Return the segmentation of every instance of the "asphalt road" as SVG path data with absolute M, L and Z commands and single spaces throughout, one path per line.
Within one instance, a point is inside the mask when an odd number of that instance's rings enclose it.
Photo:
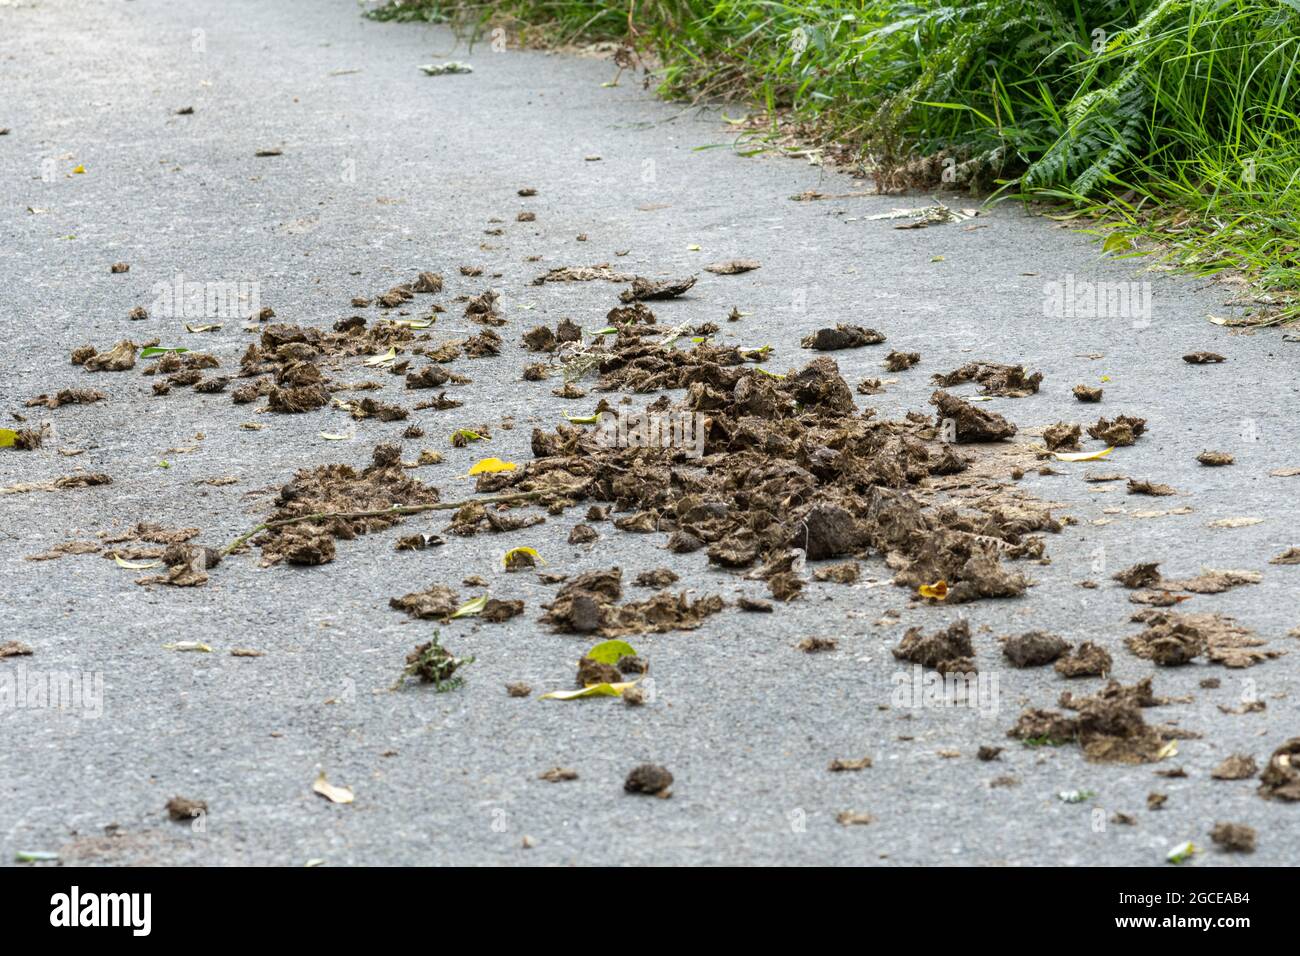
M 1242 336 L 1208 322 L 1237 290 L 1101 258 L 1086 236 L 1004 204 L 973 222 L 904 231 L 868 216 L 931 201 L 925 196 L 790 201 L 799 192 L 852 193 L 867 186 L 801 159 L 739 155 L 719 113 L 660 102 L 602 58 L 458 47 L 445 29 L 365 22 L 351 0 L 228 0 L 200 3 L 21 0 L 0 5 L 0 172 L 0 406 L 56 428 L 38 451 L 0 451 L 0 486 L 47 481 L 82 470 L 112 475 L 106 487 L 0 495 L 0 641 L 22 640 L 34 654 L 0 660 L 0 677 L 75 672 L 103 682 L 102 706 L 0 710 L 0 860 L 22 851 L 54 851 L 66 863 L 269 864 L 1156 864 L 1185 839 L 1207 848 L 1185 866 L 1292 864 L 1300 854 L 1300 806 L 1261 800 L 1254 781 L 1211 781 L 1208 771 L 1231 752 L 1266 757 L 1298 731 L 1300 568 L 1266 563 L 1296 541 L 1296 482 L 1268 472 L 1300 463 L 1295 421 L 1299 348 L 1273 330 Z M 462 475 L 482 451 L 448 446 L 452 429 L 513 416 L 515 428 L 495 431 L 490 454 L 524 462 L 531 430 L 595 403 L 552 398 L 551 383 L 519 383 L 521 331 L 538 322 L 600 325 L 618 287 L 605 283 L 530 286 L 544 268 L 605 262 L 646 275 L 701 273 L 690 296 L 657 308 L 662 322 L 720 322 L 723 341 L 774 346 L 772 368 L 802 365 L 801 335 L 837 321 L 867 324 L 924 359 L 911 372 L 883 374 L 878 347 L 835 353 L 845 379 L 897 378 L 869 402 L 884 416 L 928 409 L 929 375 L 973 359 L 1020 362 L 1045 374 L 1039 395 L 989 404 L 1025 429 L 1126 411 L 1148 419 L 1149 434 L 1103 467 L 1174 485 L 1180 498 L 1141 499 L 1083 481 L 1084 463 L 1019 483 L 1079 522 L 1047 541 L 1051 564 L 1028 568 L 1037 585 L 1022 599 L 967 605 L 982 670 L 998 678 L 998 697 L 985 708 L 891 706 L 899 665 L 888 652 L 907 627 L 945 625 L 959 609 L 911 606 L 876 560 L 859 586 L 816 584 L 771 616 L 727 610 L 696 631 L 632 638 L 653 669 L 654 701 L 636 710 L 614 700 L 538 701 L 539 692 L 569 685 L 584 642 L 536 623 L 549 589 L 530 575 L 493 576 L 493 594 L 526 599 L 528 612 L 501 626 L 459 621 L 440 628 L 445 644 L 476 659 L 458 691 L 389 690 L 408 650 L 431 630 L 388 608 L 389 597 L 495 568 L 503 538 L 485 534 L 424 552 L 394 553 L 396 530 L 342 543 L 332 565 L 261 569 L 252 555 L 225 561 L 205 588 L 138 587 L 135 573 L 94 555 L 25 561 L 57 543 L 147 521 L 201 528 L 204 543 L 221 544 L 256 523 L 296 468 L 329 461 L 364 464 L 375 441 L 399 439 L 405 423 L 360 422 L 347 442 L 318 437 L 353 427 L 343 411 L 263 417 L 221 395 L 153 396 L 140 372 L 88 375 L 67 361 L 72 347 L 130 338 L 203 348 L 234 366 L 251 336 L 234 320 L 215 333 L 186 334 L 182 316 L 128 321 L 128 309 L 155 302 L 157 282 L 252 282 L 281 321 L 325 325 L 353 313 L 348 303 L 430 270 L 449 277 L 444 299 L 496 287 L 508 322 L 504 355 L 472 364 L 463 409 L 415 413 L 429 436 L 403 448 L 438 447 L 448 461 L 416 473 L 452 499 L 472 491 Z M 1172 576 L 1212 567 L 1262 570 L 1261 584 L 1194 598 L 1184 609 L 1229 613 L 1290 654 L 1239 672 L 1200 663 L 1158 670 L 1156 692 L 1186 699 L 1157 713 L 1193 733 L 1168 762 L 1134 768 L 1087 764 L 1076 747 L 1025 748 L 1005 737 L 1022 706 L 1052 706 L 1066 683 L 1050 670 L 1002 667 L 995 636 L 1037 627 L 1109 647 L 1126 684 L 1153 671 L 1123 648 L 1133 607 L 1106 574 L 1138 560 L 1159 560 Z M 581 508 L 509 539 L 534 546 L 561 574 L 619 564 L 628 575 L 669 562 L 662 538 L 602 530 L 595 546 L 565 543 Z M 1068 282 L 1150 282 L 1151 322 L 1044 314 L 1045 285 Z M 765 596 L 762 586 L 710 568 L 698 553 L 670 562 L 696 593 Z M 677 778 L 669 801 L 623 794 L 624 775 L 645 760 L 666 765 Z M 1208 829 L 1221 819 L 1255 826 L 1260 848 L 1250 857 L 1209 849 Z M 76 385 L 105 389 L 109 402 L 50 410 L 22 408 L 30 397 Z M 208 801 L 201 828 L 169 822 L 163 808 L 173 794 Z M 699 272 L 704 263 L 737 256 L 760 259 L 763 268 L 738 277 Z M 319 772 L 356 793 L 352 805 L 332 805 L 310 789 Z M 473 74 L 427 77 L 416 66 L 452 58 L 473 63 Z M 1103 405 L 1079 407 L 1070 387 L 1106 380 Z M 837 637 L 838 651 L 804 655 L 793 646 L 808 635 Z M 1205 447 L 1233 452 L 1233 467 L 1205 469 L 1194 458 Z M 1225 365 L 1190 366 L 1180 356 L 1204 348 L 1226 355 Z M 830 774 L 829 760 L 865 756 L 872 769 Z M 555 765 L 577 769 L 578 780 L 548 784 L 537 775 Z M 445 517 L 411 518 L 402 530 L 441 530 Z M 1223 714 L 1247 696 L 1266 701 L 1263 712 Z M 178 640 L 207 642 L 209 655 L 164 649 Z M 1262 522 L 1213 530 L 1210 521 L 1245 515 Z M 869 812 L 871 825 L 841 826 L 841 811 Z M 531 682 L 529 699 L 507 698 L 505 682 Z M 997 762 L 976 761 L 979 745 L 1006 746 Z M 466 328 L 452 303 L 437 331 Z M 1189 513 L 1141 519 L 1133 511 L 1188 507 Z M 1150 791 L 1169 794 L 1164 810 L 1145 809 Z M 899 624 L 874 625 L 888 607 L 901 611 Z M 264 657 L 233 658 L 230 647 L 256 647 Z M 1137 825 L 1096 824 L 1122 810 Z

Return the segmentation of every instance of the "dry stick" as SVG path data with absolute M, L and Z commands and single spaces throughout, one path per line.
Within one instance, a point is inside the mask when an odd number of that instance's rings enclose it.
M 550 489 L 537 490 L 451 502 L 404 506 L 395 506 L 385 509 L 351 512 L 322 512 L 262 523 L 237 538 L 220 551 L 223 557 L 231 553 L 260 532 L 274 528 L 311 521 L 317 521 L 337 518 L 346 520 L 397 515 L 405 515 L 438 510 L 456 510 L 468 504 L 493 504 L 529 500 L 549 495 L 559 495 L 582 491 L 583 485 Z

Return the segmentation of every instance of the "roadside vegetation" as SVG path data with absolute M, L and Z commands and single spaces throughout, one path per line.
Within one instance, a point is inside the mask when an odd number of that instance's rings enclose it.
M 794 127 L 804 143 L 832 147 L 870 169 L 883 189 L 963 189 L 998 200 L 1025 199 L 1055 203 L 1054 214 L 1079 218 L 1098 233 L 1110 254 L 1149 258 L 1200 274 L 1216 273 L 1247 280 L 1237 301 L 1253 306 L 1251 323 L 1281 323 L 1300 315 L 1300 0 L 987 0 L 980 2 L 701 0 L 404 0 L 368 12 L 374 19 L 449 22 L 473 41 L 502 26 L 514 42 L 547 46 L 614 40 L 626 45 L 619 62 L 645 56 L 661 94 L 676 98 L 740 99 L 757 106 L 765 125 L 745 135 L 779 148 Z

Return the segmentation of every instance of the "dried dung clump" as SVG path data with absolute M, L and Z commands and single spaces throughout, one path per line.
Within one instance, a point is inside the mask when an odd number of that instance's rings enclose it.
M 1078 449 L 1081 435 L 1081 426 L 1076 423 L 1057 422 L 1056 424 L 1046 427 L 1043 432 L 1044 443 L 1049 451 L 1054 451 L 1065 449 Z
M 1133 686 L 1126 687 L 1113 680 L 1100 692 L 1092 696 L 1076 697 L 1067 691 L 1061 695 L 1060 706 L 1076 713 L 1076 717 L 1049 710 L 1025 710 L 1008 735 L 1018 739 L 1059 743 L 1073 740 L 1078 742 L 1088 760 L 1103 763 L 1137 764 L 1156 761 L 1166 742 L 1159 730 L 1146 725 L 1141 709 L 1161 702 L 1152 696 L 1149 677 Z
M 1019 668 L 1042 666 L 1056 661 L 1071 646 L 1059 636 L 1040 631 L 1031 631 L 1022 634 L 1003 638 L 1003 654 L 1012 665 Z
M 1043 377 L 1041 372 L 1028 373 L 1023 366 L 986 362 L 971 362 L 947 374 L 935 374 L 931 381 L 943 388 L 949 388 L 971 381 L 977 382 L 982 386 L 980 390 L 982 394 L 1014 398 L 1026 397 L 1037 392 Z
M 948 627 L 925 636 L 920 627 L 908 629 L 900 643 L 892 651 L 894 658 L 905 660 L 942 673 L 971 673 L 977 670 L 973 659 L 974 651 L 970 634 L 969 623 L 963 618 L 956 621 Z
M 1214 467 L 1230 465 L 1234 463 L 1234 456 L 1229 453 L 1221 451 L 1203 450 L 1197 457 L 1196 461 L 1205 466 Z
M 1276 798 L 1287 801 L 1300 801 L 1300 736 L 1286 741 L 1272 754 L 1261 776 L 1261 783 L 1258 791 L 1259 795 L 1268 799 Z
M 1147 562 L 1136 564 L 1115 573 L 1111 577 L 1126 588 L 1134 589 L 1153 587 L 1161 582 L 1162 577 L 1158 569 L 1159 562 Z
M 393 507 L 432 504 L 439 500 L 437 491 L 408 476 L 400 461 L 400 447 L 381 443 L 374 450 L 371 464 L 359 472 L 349 465 L 335 464 L 299 470 L 292 481 L 282 487 L 274 502 L 275 509 L 267 518 L 268 527 L 252 540 L 262 548 L 263 564 L 272 564 L 282 561 L 299 564 L 322 564 L 334 559 L 334 539 L 351 540 L 359 535 L 388 528 L 402 520 L 402 515 L 391 513 Z M 276 523 L 318 514 L 329 515 L 323 518 L 282 525 Z
M 859 579 L 861 571 L 860 565 L 856 562 L 849 561 L 818 568 L 813 573 L 814 579 L 821 582 L 830 582 L 842 584 L 853 584 Z
M 1002 566 L 1003 559 L 1041 558 L 1045 547 L 1039 533 L 1062 529 L 1048 509 L 1023 496 L 1012 500 L 994 489 L 940 505 L 918 495 L 936 475 L 955 474 L 969 466 L 921 415 L 885 422 L 859 412 L 834 360 L 823 356 L 780 378 L 747 369 L 733 351 L 706 346 L 679 350 L 621 334 L 599 362 L 601 386 L 650 390 L 685 386 L 686 398 L 676 405 L 663 395 L 645 409 L 646 416 L 687 417 L 698 429 L 691 442 L 660 441 L 621 445 L 602 440 L 603 431 L 561 424 L 554 432 L 533 430 L 533 461 L 520 469 L 494 476 L 481 490 L 533 490 L 566 486 L 573 496 L 614 503 L 624 515 L 615 522 L 621 530 L 666 533 L 668 550 L 680 554 L 704 550 L 712 563 L 769 583 L 785 598 L 796 595 L 804 582 L 792 570 L 797 548 L 810 561 L 884 554 L 895 572 L 895 583 L 909 589 L 939 580 L 948 582 L 950 603 L 1023 594 L 1029 579 Z M 575 587 L 559 596 L 544 620 L 580 632 L 617 627 L 606 600 L 585 596 Z M 998 435 L 1014 434 L 1014 427 L 1002 421 Z M 676 614 L 662 604 L 654 610 Z
M 1081 384 L 1077 384 L 1071 392 L 1078 401 L 1086 403 L 1093 403 L 1100 402 L 1103 396 L 1103 389 L 1100 387 L 1093 387 Z
M 1090 437 L 1103 441 L 1112 446 L 1127 446 L 1135 444 L 1137 439 L 1144 433 L 1146 425 L 1145 419 L 1120 414 L 1113 421 L 1103 417 L 1095 424 L 1089 427 L 1087 432 Z
M 585 282 L 599 280 L 621 283 L 634 281 L 634 276 L 613 271 L 607 262 L 591 266 L 573 267 L 556 267 L 532 280 L 532 285 L 543 285 L 547 283 L 568 282 Z
M 714 263 L 705 267 L 705 271 L 720 275 L 728 275 L 739 274 L 760 268 L 760 264 L 757 260 L 738 258 Z
M 899 372 L 904 371 L 919 363 L 921 358 L 920 353 L 914 352 L 901 352 L 894 350 L 887 355 L 883 363 L 888 372 Z
M 53 395 L 41 394 L 25 403 L 26 407 L 44 406 L 49 409 L 55 409 L 65 405 L 76 404 L 88 404 L 107 399 L 105 393 L 92 389 L 63 389 Z
M 418 619 L 436 619 L 445 620 L 458 609 L 461 603 L 455 591 L 446 585 L 434 584 L 422 591 L 414 592 L 390 599 L 390 606 L 397 610 L 401 610 Z
M 1228 822 L 1217 822 L 1210 833 L 1213 842 L 1227 852 L 1235 852 L 1254 853 L 1257 843 L 1257 835 L 1255 830 L 1248 825 Z
M 937 389 L 932 395 L 930 401 L 938 410 L 938 424 L 941 430 L 947 427 L 945 422 L 951 422 L 952 440 L 963 443 L 993 442 L 1011 438 L 1016 434 L 1017 428 L 1001 415 L 978 408 L 970 403 L 946 392 Z
M 1153 496 L 1171 496 L 1177 494 L 1177 490 L 1166 484 L 1158 483 L 1147 480 L 1128 478 L 1126 489 L 1128 494 L 1133 494 Z
M 657 281 L 638 276 L 633 279 L 631 287 L 620 294 L 620 300 L 626 304 L 638 301 L 660 300 L 677 298 L 686 293 L 697 281 L 695 276 L 679 279 Z
M 1237 624 L 1232 618 L 1215 613 L 1184 614 L 1176 612 L 1152 609 L 1139 612 L 1132 617 L 1133 621 L 1146 624 L 1146 629 L 1126 640 L 1126 646 L 1137 656 L 1168 666 L 1183 664 L 1203 654 L 1212 662 L 1231 668 L 1245 668 L 1279 656 L 1281 652 L 1261 649 L 1267 644 L 1247 628 Z
M 135 343 L 129 340 L 122 340 L 107 353 L 98 353 L 94 348 L 87 346 L 75 350 L 72 354 L 72 362 L 83 366 L 87 371 L 94 372 L 123 371 L 133 368 L 136 361 L 137 347 Z
M 522 614 L 525 607 L 524 602 L 518 599 L 508 600 L 488 598 L 478 616 L 479 620 L 491 623 L 500 623 L 513 618 Z
M 661 765 L 643 764 L 634 768 L 625 780 L 624 789 L 627 793 L 643 794 L 666 798 L 671 796 L 671 787 L 674 781 L 673 774 Z
M 598 661 L 584 656 L 579 661 L 576 679 L 576 686 L 580 688 L 606 683 L 617 683 L 622 681 L 622 672 L 614 665 Z
M 885 341 L 886 337 L 878 331 L 854 325 L 839 324 L 834 328 L 822 328 L 804 337 L 801 342 L 802 348 L 823 351 L 839 350 L 879 344 Z
M 178 795 L 171 798 L 165 806 L 170 819 L 174 821 L 190 821 L 207 813 L 208 807 L 206 801 L 186 798 Z
M 551 603 L 543 606 L 547 612 L 539 619 L 559 632 L 598 633 L 610 637 L 642 633 L 660 633 L 673 630 L 687 630 L 699 627 L 705 618 L 721 611 L 724 605 L 721 597 L 710 595 L 692 601 L 685 592 L 677 595 L 662 591 L 643 601 L 635 601 L 620 605 L 616 603 L 621 597 L 621 569 L 614 568 L 604 572 L 589 572 L 565 584 Z
M 634 582 L 636 586 L 662 589 L 676 582 L 680 577 L 669 568 L 662 567 L 639 573 Z
M 1258 772 L 1258 764 L 1252 756 L 1245 754 L 1233 754 L 1226 758 L 1211 771 L 1211 778 L 1222 780 L 1239 780 L 1254 777 Z

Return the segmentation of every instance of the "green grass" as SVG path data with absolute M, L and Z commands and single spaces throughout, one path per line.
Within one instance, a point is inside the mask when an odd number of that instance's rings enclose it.
M 886 0 L 622 0 L 408 0 L 371 12 L 376 19 L 448 20 L 473 39 L 503 25 L 514 41 L 540 45 L 618 39 L 653 57 L 660 92 L 671 97 L 743 98 L 775 124 L 793 120 L 813 145 L 846 145 L 874 169 L 886 187 L 961 188 L 995 197 L 1053 201 L 1101 235 L 1112 254 L 1153 257 L 1199 274 L 1242 271 L 1253 281 L 1260 308 L 1256 321 L 1285 321 L 1300 316 L 1300 54 L 1300 0 L 980 0 L 963 3 Z

